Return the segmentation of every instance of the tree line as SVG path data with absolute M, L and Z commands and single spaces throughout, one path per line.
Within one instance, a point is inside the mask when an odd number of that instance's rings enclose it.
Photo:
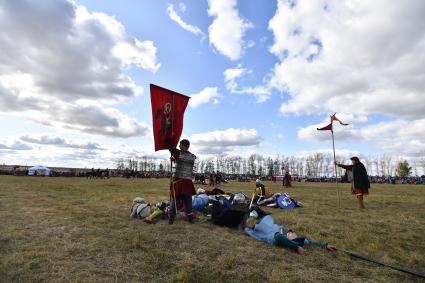
M 248 157 L 236 156 L 201 157 L 196 160 L 194 167 L 194 173 L 205 173 L 220 172 L 226 174 L 238 175 L 273 176 L 283 175 L 285 171 L 289 171 L 293 175 L 315 177 L 330 177 L 335 175 L 333 159 L 333 155 L 324 153 L 313 153 L 304 157 L 278 155 L 273 157 L 256 154 L 252 154 Z M 410 164 L 405 160 L 400 157 L 385 154 L 381 155 L 363 157 L 361 160 L 368 170 L 369 175 L 378 176 L 398 176 L 421 175 L 425 173 L 425 156 L 412 160 Z M 149 156 L 143 156 L 136 158 L 121 158 L 116 161 L 116 170 L 127 170 L 147 172 L 170 172 L 170 160 L 164 159 L 160 159 Z M 337 161 L 345 163 L 350 163 L 349 156 L 336 156 Z M 344 169 L 337 167 L 339 176 L 344 173 Z

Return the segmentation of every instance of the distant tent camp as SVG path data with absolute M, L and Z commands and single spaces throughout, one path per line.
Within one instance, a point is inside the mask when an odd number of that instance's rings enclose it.
M 28 175 L 31 176 L 35 176 L 33 175 L 40 176 L 49 176 L 51 171 L 50 169 L 46 167 L 41 165 L 37 165 L 37 166 L 32 167 L 28 169 Z

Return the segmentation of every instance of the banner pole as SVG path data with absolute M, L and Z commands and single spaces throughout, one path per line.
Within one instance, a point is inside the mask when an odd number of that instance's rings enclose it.
M 173 181 L 173 160 L 171 155 L 170 160 L 170 185 L 172 190 L 173 198 L 175 208 L 175 212 L 177 216 L 177 209 L 176 198 L 174 186 Z
M 338 201 L 338 207 L 341 208 L 340 201 L 340 197 L 338 183 L 338 177 L 336 161 L 335 147 L 334 138 L 333 129 L 331 130 L 332 138 L 333 150 L 334 164 L 335 176 L 336 186 Z
M 365 261 L 377 264 L 394 269 L 403 272 L 420 277 L 425 279 L 425 273 L 419 272 L 415 270 L 408 268 L 406 268 L 390 264 L 386 264 L 386 263 L 380 260 L 375 259 L 360 255 L 355 252 L 341 248 L 338 248 L 337 250 L 345 253 L 355 258 L 365 260 Z
M 171 167 L 170 166 L 171 174 L 170 180 L 173 194 L 174 201 L 175 209 L 176 216 L 177 214 L 177 207 L 175 190 L 173 180 L 173 162 L 172 157 L 170 157 L 170 161 Z M 172 98 L 171 115 L 171 132 L 172 140 L 174 137 L 174 126 L 173 128 L 174 122 L 174 93 L 171 94 Z

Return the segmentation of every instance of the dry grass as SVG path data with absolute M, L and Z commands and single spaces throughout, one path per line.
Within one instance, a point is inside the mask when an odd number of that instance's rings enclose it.
M 241 232 L 204 223 L 190 224 L 179 220 L 172 227 L 164 221 L 153 226 L 128 218 L 131 201 L 136 196 L 142 196 L 153 202 L 165 199 L 167 190 L 167 180 L 126 180 L 122 179 L 100 180 L 0 176 L 0 282 L 226 282 L 381 282 L 420 281 L 417 278 L 361 261 L 355 260 L 343 254 L 330 254 L 320 249 L 311 248 L 308 256 L 300 256 L 287 250 L 270 246 L 250 238 Z M 349 193 L 348 185 L 341 185 L 341 209 L 338 210 L 334 184 L 296 184 L 289 192 L 294 198 L 303 202 L 305 208 L 292 210 L 271 209 L 276 220 L 288 222 L 298 232 L 317 240 L 326 241 L 390 263 L 425 271 L 425 186 L 409 186 L 375 185 L 366 199 L 366 211 L 356 210 L 354 199 Z M 220 187 L 226 191 L 251 193 L 253 183 L 233 182 Z M 281 190 L 279 183 L 269 183 L 273 191 Z

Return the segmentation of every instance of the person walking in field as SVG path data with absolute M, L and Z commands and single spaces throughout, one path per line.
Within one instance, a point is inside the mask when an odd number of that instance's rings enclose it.
M 350 158 L 353 164 L 349 165 L 340 164 L 337 162 L 334 163 L 338 166 L 352 172 L 348 172 L 347 171 L 348 175 L 352 175 L 351 185 L 351 189 L 352 193 L 356 195 L 358 205 L 361 210 L 365 208 L 363 197 L 364 195 L 368 195 L 368 189 L 370 188 L 370 184 L 367 172 L 365 166 L 360 161 L 358 157 L 355 156 Z
M 195 218 L 192 207 L 192 195 L 196 194 L 194 186 L 192 181 L 193 169 L 196 156 L 189 151 L 190 143 L 187 139 L 182 139 L 179 144 L 180 150 L 176 148 L 168 148 L 171 154 L 176 163 L 176 169 L 173 176 L 172 180 L 171 189 L 171 198 L 176 198 L 176 202 L 182 201 L 184 205 L 187 219 L 190 223 L 194 223 L 194 218 Z M 169 224 L 173 224 L 176 216 L 175 202 L 171 201 L 170 205 L 169 214 Z

